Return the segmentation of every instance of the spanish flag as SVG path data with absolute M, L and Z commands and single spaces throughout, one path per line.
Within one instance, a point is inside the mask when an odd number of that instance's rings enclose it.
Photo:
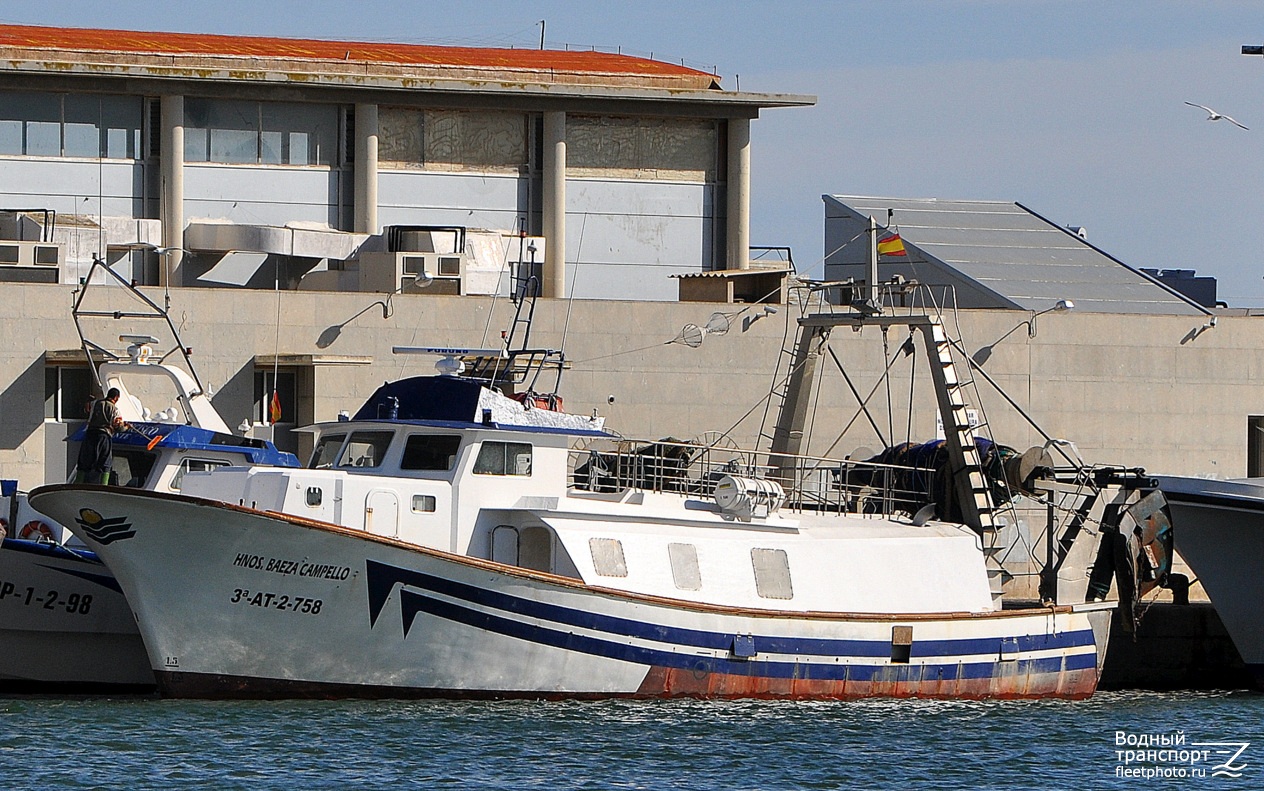
M 879 241 L 877 244 L 877 250 L 880 255 L 899 257 L 903 257 L 907 255 L 906 251 L 899 233 L 895 234 Z
M 269 423 L 274 424 L 280 421 L 282 413 L 279 393 L 274 388 L 269 406 Z

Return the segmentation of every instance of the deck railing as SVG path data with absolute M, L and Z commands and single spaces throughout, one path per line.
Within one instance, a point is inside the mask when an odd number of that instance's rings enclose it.
M 669 440 L 651 441 L 616 440 L 594 443 L 570 453 L 570 485 L 577 491 L 611 493 L 635 490 L 686 494 L 709 499 L 718 481 L 727 476 L 771 480 L 779 484 L 787 496 L 782 508 L 797 511 L 818 511 L 891 515 L 898 513 L 913 514 L 940 495 L 935 470 L 879 463 L 862 459 L 835 459 L 801 456 L 778 456 L 778 467 L 768 466 L 768 453 Z

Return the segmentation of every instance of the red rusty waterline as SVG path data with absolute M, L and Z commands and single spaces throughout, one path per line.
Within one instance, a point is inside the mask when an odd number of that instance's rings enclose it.
M 881 697 L 896 698 L 981 699 L 1033 699 L 1042 698 L 1083 699 L 1092 696 L 1098 684 L 1097 669 L 1033 673 L 1006 673 L 980 678 L 908 679 L 908 666 L 890 668 L 891 672 L 877 674 L 871 679 L 828 679 L 776 678 L 703 672 L 686 669 L 656 667 L 651 669 L 638 690 L 637 696 L 660 697 L 819 699 L 842 700 Z

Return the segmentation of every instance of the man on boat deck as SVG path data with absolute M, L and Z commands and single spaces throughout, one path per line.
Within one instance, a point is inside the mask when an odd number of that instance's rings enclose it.
M 94 401 L 90 408 L 86 432 L 80 449 L 76 482 L 109 484 L 112 470 L 112 440 L 116 431 L 133 428 L 120 417 L 117 405 L 120 394 L 119 388 L 111 388 L 104 398 Z

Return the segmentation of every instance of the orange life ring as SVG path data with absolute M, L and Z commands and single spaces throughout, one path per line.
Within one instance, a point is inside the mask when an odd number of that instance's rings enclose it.
M 38 520 L 31 520 L 22 527 L 19 533 L 19 539 L 42 541 L 40 540 L 55 541 L 55 535 L 51 527 L 42 521 Z

